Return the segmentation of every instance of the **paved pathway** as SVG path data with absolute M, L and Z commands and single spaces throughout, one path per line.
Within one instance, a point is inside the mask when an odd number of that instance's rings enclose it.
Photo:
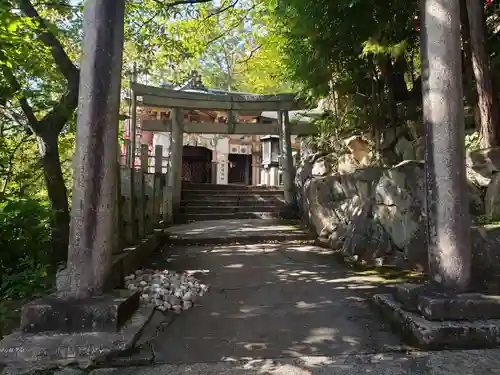
M 237 362 L 202 363 L 190 365 L 165 365 L 139 368 L 95 370 L 91 375 L 241 375 L 360 375 L 368 374 L 383 375 L 500 375 L 500 349 L 491 350 L 451 351 L 399 354 L 346 355 L 330 357 L 307 357 L 292 359 L 268 360 L 252 360 Z
M 151 324 L 154 339 L 144 346 L 154 353 L 154 367 L 148 358 L 142 367 L 131 367 L 125 355 L 125 367 L 105 368 L 90 371 L 90 375 L 263 375 L 356 375 L 365 374 L 404 375 L 469 375 L 500 374 L 500 349 L 467 351 L 420 352 L 406 346 L 376 314 L 367 301 L 373 294 L 387 286 L 388 280 L 377 274 L 356 272 L 336 263 L 330 251 L 298 241 L 285 241 L 291 237 L 306 238 L 308 233 L 288 223 L 250 220 L 246 221 L 235 221 L 196 223 L 171 228 L 169 233 L 181 243 L 184 239 L 189 243 L 214 243 L 218 239 L 228 244 L 224 245 L 181 246 L 176 245 L 168 247 L 151 262 L 154 267 L 193 272 L 203 281 L 211 285 L 209 293 L 200 299 L 198 305 L 163 325 L 161 331 Z M 254 238 L 256 232 L 266 239 L 284 239 L 276 243 L 256 244 L 246 243 L 245 239 Z M 82 374 L 68 370 L 57 375 Z M 159 311 L 155 316 L 161 321 L 165 318 Z
M 318 247 L 296 243 L 211 246 L 203 247 L 178 247 L 169 249 L 164 253 L 170 261 L 169 267 L 178 270 L 186 270 L 196 273 L 201 280 L 212 286 L 210 292 L 201 299 L 199 306 L 179 316 L 153 343 L 157 361 L 165 363 L 190 363 L 263 358 L 297 357 L 311 355 L 327 356 L 351 353 L 375 353 L 401 349 L 401 343 L 376 316 L 365 299 L 370 297 L 381 280 L 375 277 L 361 277 L 332 262 L 326 251 Z
M 179 246 L 167 247 L 153 263 L 154 267 L 193 272 L 203 281 L 211 285 L 210 292 L 199 301 L 199 305 L 172 320 L 169 325 L 156 333 L 156 337 L 150 344 L 154 353 L 156 366 L 96 370 L 90 375 L 178 375 L 182 374 L 225 375 L 255 375 L 260 374 L 293 375 L 332 374 L 339 375 L 382 374 L 447 375 L 500 374 L 500 350 L 440 352 L 419 352 L 405 346 L 372 309 L 368 300 L 375 292 L 386 286 L 388 280 L 376 275 L 356 272 L 336 263 L 329 251 L 301 242 L 286 242 L 259 244 L 231 244 L 258 233 L 269 238 L 280 232 L 285 239 L 292 233 L 305 233 L 288 223 L 237 220 L 239 221 L 196 223 L 170 228 L 171 235 L 182 241 L 201 243 L 222 237 L 228 245 Z
M 376 315 L 366 300 L 370 297 L 384 280 L 380 277 L 362 276 L 333 261 L 330 251 L 300 242 L 280 242 L 278 243 L 198 246 L 177 246 L 166 248 L 154 267 L 194 272 L 200 280 L 212 286 L 209 293 L 203 297 L 195 308 L 182 314 L 152 342 L 157 363 L 184 364 L 192 363 L 308 356 L 324 356 L 401 351 L 405 346 Z M 227 241 L 228 236 L 237 243 L 240 236 L 253 236 L 258 233 L 265 238 L 279 234 L 287 238 L 292 234 L 305 233 L 293 225 L 259 220 L 195 223 L 171 229 L 170 233 L 180 238 L 202 240 L 209 238 L 221 237 Z
M 170 235 L 171 239 L 194 243 L 199 241 L 207 243 L 212 242 L 219 243 L 222 241 L 230 242 L 232 240 L 246 241 L 267 239 L 270 240 L 290 240 L 304 238 L 310 236 L 309 231 L 301 228 L 291 221 L 252 219 L 236 219 L 234 220 L 219 220 L 194 222 L 187 224 L 174 226 L 168 229 L 167 233 Z

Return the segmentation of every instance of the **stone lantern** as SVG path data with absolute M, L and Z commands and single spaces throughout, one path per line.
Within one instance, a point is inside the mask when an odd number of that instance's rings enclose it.
M 263 185 L 274 186 L 279 186 L 279 163 L 280 157 L 279 136 L 268 135 L 260 138 L 262 146 L 262 164 L 263 168 L 261 174 L 261 181 Z

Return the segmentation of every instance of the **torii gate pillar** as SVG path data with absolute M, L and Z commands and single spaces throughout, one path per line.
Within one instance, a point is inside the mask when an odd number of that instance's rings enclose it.
M 295 187 L 294 184 L 295 173 L 293 161 L 291 138 L 289 114 L 288 111 L 280 111 L 278 114 L 278 119 L 280 126 L 281 145 L 282 167 L 283 181 L 285 200 L 288 207 L 295 207 L 296 203 Z

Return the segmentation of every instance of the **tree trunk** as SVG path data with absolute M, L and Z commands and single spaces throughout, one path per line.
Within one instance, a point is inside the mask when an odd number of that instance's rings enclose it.
M 394 84 L 394 80 L 393 76 L 394 72 L 393 66 L 390 57 L 384 57 L 379 67 L 381 71 L 387 93 L 387 107 L 389 123 L 396 135 L 397 129 L 397 106 L 395 94 Z
M 500 145 L 499 139 L 498 124 L 499 116 L 497 111 L 494 107 L 494 97 L 489 56 L 486 47 L 486 29 L 483 9 L 480 2 L 476 0 L 466 0 L 470 31 L 473 67 L 476 82 L 477 90 L 479 111 L 481 120 L 481 138 L 480 143 L 482 148 L 494 147 Z
M 460 0 L 461 33 L 462 38 L 463 58 L 463 73 L 464 81 L 463 79 L 465 99 L 468 106 L 469 106 L 473 109 L 473 113 L 476 113 L 477 103 L 477 93 L 474 84 L 474 73 L 472 59 L 472 55 L 470 31 L 466 0 Z M 474 118 L 476 125 L 480 125 L 480 118 Z
M 52 234 L 53 258 L 55 262 L 66 262 L 68 252 L 69 230 L 70 215 L 69 214 L 69 206 L 67 196 L 67 191 L 63 176 L 58 146 L 58 132 L 48 130 L 37 137 L 41 162 L 43 169 L 44 178 L 48 194 L 48 198 L 52 213 Z
M 391 77 L 392 81 L 392 85 L 396 102 L 404 102 L 408 97 L 408 88 L 405 79 L 405 74 L 408 70 L 408 64 L 404 55 L 404 54 L 395 59 L 394 63 L 391 63 L 392 69 L 392 73 Z

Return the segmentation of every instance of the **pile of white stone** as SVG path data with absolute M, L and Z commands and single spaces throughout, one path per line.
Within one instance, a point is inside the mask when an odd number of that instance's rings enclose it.
M 202 297 L 208 290 L 208 286 L 199 282 L 196 278 L 186 273 L 181 274 L 167 270 L 148 270 L 137 270 L 136 272 L 125 277 L 125 283 L 127 288 L 132 291 L 139 291 L 141 294 L 141 302 L 157 308 L 162 311 L 172 310 L 178 313 L 191 308 L 198 297 Z

